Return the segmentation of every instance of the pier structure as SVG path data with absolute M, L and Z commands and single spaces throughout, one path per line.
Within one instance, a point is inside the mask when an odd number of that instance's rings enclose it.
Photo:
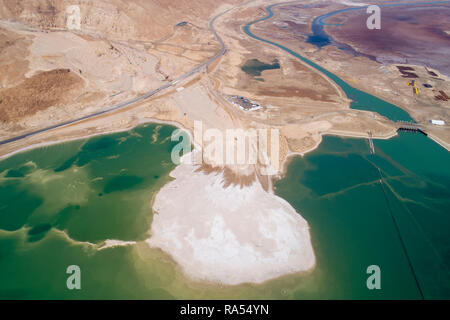
M 368 138 L 370 150 L 371 154 L 375 154 L 375 150 L 373 140 L 373 136 L 371 131 L 369 131 L 368 134 Z
M 411 122 L 401 121 L 397 121 L 396 123 L 397 129 L 397 131 L 416 132 L 423 134 L 423 135 L 428 136 L 428 134 L 423 130 L 419 124 Z

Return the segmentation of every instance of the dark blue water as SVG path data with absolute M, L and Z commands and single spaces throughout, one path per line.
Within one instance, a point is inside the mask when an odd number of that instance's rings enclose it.
M 336 83 L 345 93 L 347 97 L 353 101 L 350 106 L 353 109 L 364 110 L 376 112 L 385 117 L 394 121 L 414 121 L 407 112 L 383 100 L 355 88 L 351 86 L 340 78 L 319 65 L 304 57 L 292 50 L 282 45 L 257 36 L 250 31 L 250 26 L 259 22 L 270 19 L 274 15 L 272 9 L 275 5 L 273 5 L 266 8 L 268 12 L 267 16 L 252 22 L 244 26 L 244 32 L 253 38 L 280 48 L 321 72 Z
M 326 14 L 316 17 L 313 21 L 311 29 L 312 29 L 312 34 L 308 36 L 306 43 L 307 42 L 314 45 L 320 49 L 325 46 L 333 44 L 339 48 L 354 55 L 359 55 L 359 53 L 350 46 L 338 42 L 325 32 L 324 27 L 327 26 L 340 26 L 335 24 L 328 24 L 324 21 L 331 17 L 342 13 L 360 10 L 366 10 L 368 6 L 364 6 L 362 7 L 357 7 L 342 9 L 330 12 Z M 450 3 L 450 1 L 434 1 L 432 2 L 404 3 L 398 3 L 378 5 L 380 7 L 387 7 L 410 6 L 430 5 L 435 4 Z
M 376 155 L 368 155 L 368 146 L 360 139 L 347 139 L 325 136 L 320 148 L 303 158 L 293 159 L 284 178 L 275 184 L 276 193 L 285 199 L 305 217 L 310 224 L 313 243 L 319 265 L 310 276 L 312 285 L 320 297 L 364 299 L 369 298 L 385 298 L 418 299 L 423 298 L 446 299 L 450 298 L 450 245 L 448 239 L 450 205 L 449 200 L 450 173 L 448 167 L 450 153 L 422 135 L 402 133 L 394 139 L 375 141 Z M 378 98 L 352 87 L 337 76 L 286 47 L 255 35 L 249 30 L 252 24 L 269 19 L 274 15 L 270 6 L 266 17 L 245 25 L 244 30 L 249 36 L 282 49 L 321 72 L 338 84 L 352 101 L 351 108 L 374 111 L 392 120 L 412 120 L 407 112 Z M 378 292 L 368 292 L 361 271 L 365 266 L 377 262 L 383 270 L 386 287 Z M 297 291 L 296 298 L 311 298 L 311 293 L 305 289 Z

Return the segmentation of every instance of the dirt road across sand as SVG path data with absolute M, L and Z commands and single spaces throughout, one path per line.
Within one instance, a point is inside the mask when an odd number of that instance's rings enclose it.
M 223 40 L 217 33 L 214 27 L 214 24 L 217 19 L 239 6 L 238 6 L 226 10 L 215 16 L 209 23 L 209 28 L 214 35 L 221 46 L 220 52 L 210 59 L 196 67 L 190 71 L 174 80 L 156 89 L 151 91 L 146 94 L 128 101 L 120 103 L 91 114 L 72 120 L 57 124 L 18 136 L 1 141 L 0 142 L 0 146 L 32 136 L 79 122 L 112 112 L 146 100 L 147 99 L 156 95 L 162 91 L 175 86 L 180 82 L 199 72 L 210 65 L 226 53 L 226 46 Z M 240 5 L 243 6 L 255 0 L 251 0 Z

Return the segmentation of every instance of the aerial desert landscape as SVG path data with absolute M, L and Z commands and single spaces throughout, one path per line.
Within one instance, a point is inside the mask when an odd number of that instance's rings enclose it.
M 413 191 L 395 188 L 418 188 L 435 199 L 440 211 L 448 206 L 448 168 L 440 174 L 413 167 L 403 155 L 416 153 L 389 146 L 403 138 L 407 146 L 417 146 L 418 162 L 428 150 L 436 150 L 436 159 L 429 157 L 430 167 L 442 168 L 450 152 L 450 5 L 448 1 L 391 6 L 389 1 L 374 1 L 382 10 L 381 30 L 367 30 L 367 3 L 357 1 L 179 0 L 99 0 L 95 1 L 43 0 L 0 0 L 0 157 L 5 165 L 0 166 L 0 241 L 16 241 L 21 248 L 61 242 L 89 253 L 79 256 L 79 260 L 127 252 L 123 259 L 143 288 L 129 297 L 198 298 L 274 298 L 280 293 L 291 298 L 326 297 L 319 294 L 331 273 L 328 264 L 333 258 L 323 252 L 339 252 L 331 239 L 335 232 L 343 238 L 351 224 L 316 222 L 327 214 L 339 215 L 338 205 L 317 209 L 306 200 L 300 204 L 291 199 L 315 198 L 323 202 L 365 188 L 374 188 L 367 194 L 377 194 L 378 204 L 396 202 L 413 217 L 418 207 L 436 208 L 412 198 Z M 418 276 L 426 265 L 410 252 L 417 247 L 405 245 L 410 233 L 400 233 L 393 246 L 404 257 L 389 277 L 401 283 L 385 297 L 450 297 L 450 282 L 446 280 L 436 289 L 436 279 Z M 444 274 L 449 265 L 444 232 L 427 225 L 421 229 L 435 250 L 421 249 L 438 254 L 435 275 Z M 172 163 L 175 139 L 171 132 L 180 129 L 193 151 L 184 153 L 181 163 Z M 235 143 L 251 141 L 243 150 L 256 152 L 255 161 L 234 162 Z M 396 224 L 403 219 L 394 217 L 373 224 L 388 232 L 411 230 Z M 327 193 L 318 192 L 320 184 L 339 184 L 347 178 L 355 183 Z M 28 290 L 11 281 L 0 287 L 0 296 Z M 67 297 L 58 288 L 47 292 L 45 282 L 32 292 L 43 292 L 45 297 Z M 30 196 L 29 209 L 14 209 L 21 196 Z M 330 297 L 366 297 L 370 293 L 352 294 L 349 288 L 345 296 L 330 292 Z M 9 222 L 13 211 L 28 211 L 16 223 Z M 106 297 L 123 297 L 119 284 Z M 450 221 L 442 216 L 436 224 L 444 230 Z M 233 151 L 232 161 L 223 161 L 222 152 Z M 329 173 L 316 178 L 312 172 L 321 168 Z M 101 291 L 79 297 L 102 298 Z M 246 134 L 243 141 L 240 136 L 227 136 L 229 132 Z M 297 176 L 292 189 L 283 186 Z M 357 241 L 348 234 L 349 248 Z M 342 178 L 332 179 L 344 171 L 349 173 Z M 408 182 L 423 176 L 423 183 Z M 361 206 L 370 202 L 360 195 Z M 82 215 L 83 209 L 99 212 Z M 338 139 L 336 150 L 329 143 Z M 421 224 L 421 211 L 414 223 Z M 49 191 L 60 195 L 49 199 Z M 250 135 L 259 133 L 252 144 Z M 388 213 L 385 206 L 377 212 Z M 407 139 L 425 139 L 414 143 Z M 29 240 L 38 233 L 39 240 Z

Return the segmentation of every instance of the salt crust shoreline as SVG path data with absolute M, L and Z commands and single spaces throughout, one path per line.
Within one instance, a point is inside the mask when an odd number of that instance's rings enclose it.
M 158 247 L 170 255 L 182 268 L 186 275 L 196 280 L 207 281 L 232 285 L 243 283 L 261 283 L 281 276 L 310 270 L 314 268 L 316 262 L 311 242 L 308 224 L 285 200 L 274 195 L 272 190 L 265 192 L 257 181 L 250 187 L 231 186 L 225 189 L 222 184 L 223 178 L 222 173 L 208 175 L 187 164 L 181 164 L 170 175 L 176 179 L 165 186 L 156 194 L 154 206 L 155 215 L 151 230 L 151 237 L 145 241 L 152 247 Z M 29 146 L 0 157 L 4 159 L 18 153 L 33 149 L 86 138 L 131 130 L 135 127 L 147 123 L 171 125 L 186 131 L 193 142 L 191 132 L 175 122 L 152 119 L 143 119 L 134 126 L 97 134 L 86 135 L 62 141 L 54 141 Z M 137 243 L 117 240 L 107 240 L 97 251 L 119 246 L 131 246 Z M 321 139 L 313 148 L 303 153 L 290 152 L 283 161 L 283 170 L 281 175 L 284 175 L 288 162 L 292 156 L 302 156 L 316 149 L 320 145 Z M 347 132 L 323 132 L 320 136 L 329 135 L 364 138 L 362 134 Z M 230 205 L 236 206 L 237 201 L 241 201 L 243 210 L 228 210 Z M 184 190 L 190 193 L 176 200 L 178 191 Z M 393 134 L 386 137 L 374 137 L 374 139 L 389 139 L 397 134 Z M 198 196 L 198 202 L 193 205 L 192 198 Z M 193 207 L 189 215 L 185 214 L 189 207 Z M 215 199 L 221 199 L 221 206 Z
M 307 271 L 313 268 L 316 262 L 311 242 L 308 223 L 285 200 L 265 191 L 257 180 L 249 187 L 232 186 L 224 187 L 224 178 L 222 172 L 206 174 L 190 164 L 182 163 L 170 174 L 175 180 L 165 185 L 157 194 L 154 201 L 154 217 L 151 229 L 151 237 L 146 241 L 150 246 L 159 248 L 170 255 L 182 268 L 186 275 L 197 280 L 233 285 L 244 283 L 260 283 L 285 275 Z

